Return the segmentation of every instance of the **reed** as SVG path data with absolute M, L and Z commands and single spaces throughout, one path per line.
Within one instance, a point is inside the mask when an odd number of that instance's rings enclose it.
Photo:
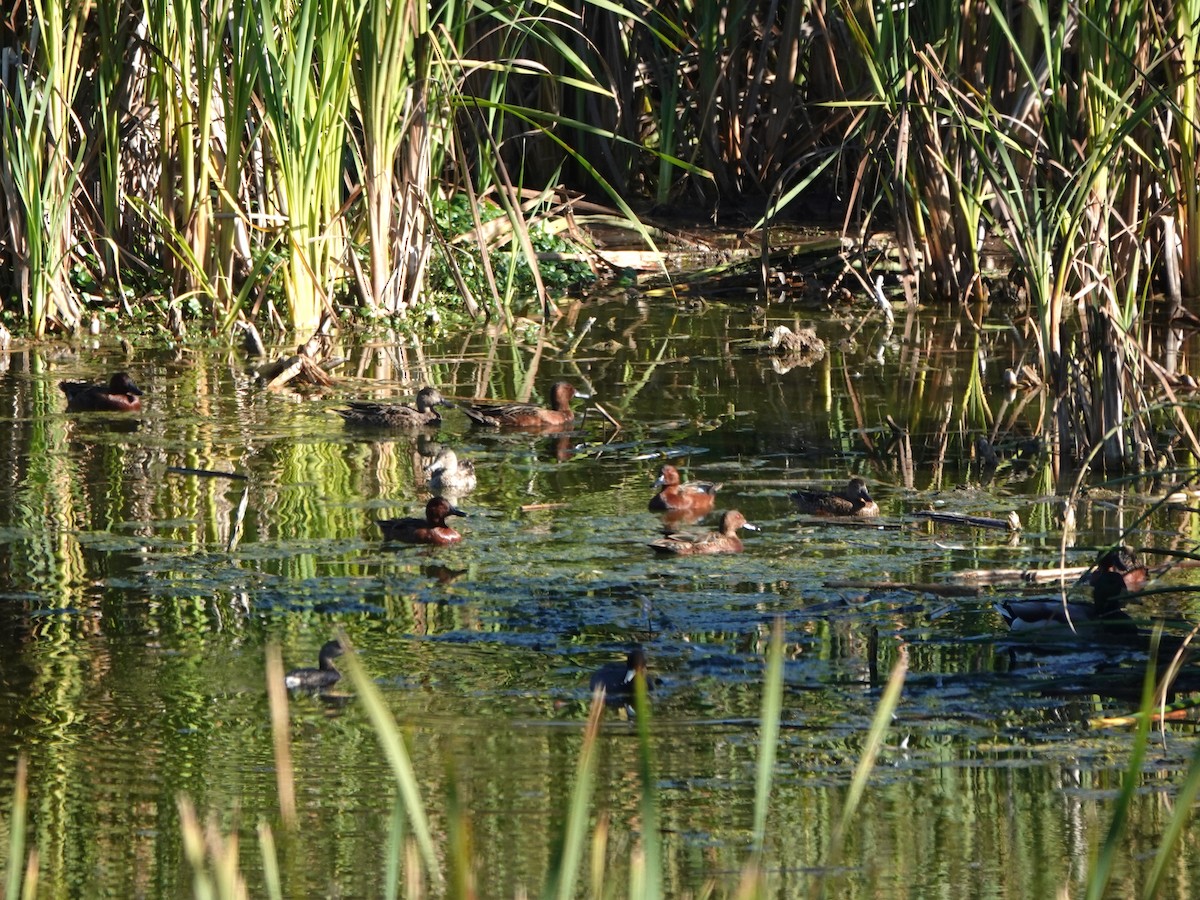
M 336 284 L 345 263 L 348 242 L 347 225 L 343 215 L 342 176 L 351 75 L 347 61 L 354 59 L 354 40 L 364 3 L 343 3 L 338 0 L 301 0 L 296 6 L 277 0 L 263 5 L 263 16 L 249 46 L 259 73 L 259 94 L 267 139 L 269 207 L 286 221 L 282 289 L 288 308 L 288 325 L 298 332 L 312 332 L 326 309 L 331 309 Z
M 73 200 L 83 162 L 83 147 L 73 120 L 72 107 L 84 76 L 80 63 L 85 24 L 92 8 L 91 0 L 33 0 L 32 8 L 37 25 L 27 47 L 27 69 L 18 53 L 6 52 L 0 58 L 0 82 L 4 83 L 0 110 L 0 145 L 4 162 L 0 167 L 0 184 L 4 189 L 15 276 L 29 328 L 36 337 L 45 335 L 51 315 L 67 328 L 76 327 L 82 311 L 69 286 L 70 256 L 74 239 Z
M 436 191 L 432 176 L 441 169 L 441 142 L 435 137 L 440 124 L 436 113 L 430 111 L 433 62 L 441 55 L 434 49 L 427 5 L 408 0 L 368 0 L 359 28 L 354 85 L 355 108 L 361 128 L 360 163 L 368 240 L 369 270 L 359 283 L 368 307 L 378 313 L 397 313 L 415 302 L 433 244 L 428 238 L 430 197 Z

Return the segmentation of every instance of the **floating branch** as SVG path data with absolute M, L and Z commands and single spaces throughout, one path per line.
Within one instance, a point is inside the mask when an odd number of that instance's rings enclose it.
M 1014 511 L 1009 513 L 1007 519 L 1001 519 L 948 512 L 921 511 L 914 513 L 915 516 L 945 523 L 973 527 L 988 528 L 1019 532 L 1022 527 L 1018 514 Z

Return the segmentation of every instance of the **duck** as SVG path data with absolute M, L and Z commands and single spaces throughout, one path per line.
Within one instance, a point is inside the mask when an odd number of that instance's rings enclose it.
M 994 608 L 1001 616 L 1011 631 L 1029 631 L 1059 627 L 1076 627 L 1085 623 L 1094 623 L 1107 629 L 1121 630 L 1131 625 L 1133 620 L 1123 610 L 1126 594 L 1142 589 L 1147 579 L 1147 568 L 1138 564 L 1129 548 L 1119 548 L 1103 554 L 1091 572 L 1084 576 L 1084 582 L 1091 585 L 1093 598 L 1091 602 L 1064 602 L 1057 598 L 1006 601 L 994 604 Z
M 454 407 L 434 387 L 424 387 L 417 393 L 414 406 L 403 404 L 390 404 L 362 401 L 350 401 L 347 408 L 335 410 L 348 425 L 381 428 L 404 428 L 437 427 L 443 421 L 436 407 Z
M 59 383 L 59 387 L 67 397 L 67 411 L 74 412 L 100 411 L 105 412 L 140 412 L 142 392 L 127 373 L 119 372 L 112 375 L 108 383 L 94 383 L 64 380 Z
M 636 679 L 640 676 L 646 682 L 647 690 L 651 687 L 647 674 L 647 658 L 643 649 L 635 648 L 629 651 L 625 661 L 605 664 L 593 673 L 590 680 L 589 687 L 592 693 L 602 689 L 608 701 L 624 701 L 634 695 Z
M 473 423 L 485 427 L 550 429 L 555 428 L 561 429 L 570 428 L 575 420 L 575 414 L 570 405 L 573 398 L 578 397 L 586 399 L 591 396 L 578 391 L 568 381 L 557 381 L 550 388 L 551 408 L 547 409 L 534 404 L 518 403 L 479 402 L 466 406 L 464 410 Z
M 825 515 L 865 518 L 878 516 L 880 511 L 878 505 L 869 495 L 865 481 L 859 477 L 852 477 L 841 491 L 802 490 L 792 493 L 790 497 L 801 512 Z
M 330 687 L 340 679 L 341 674 L 334 664 L 333 660 L 344 653 L 344 648 L 338 639 L 325 643 L 319 651 L 318 668 L 299 668 L 288 672 L 284 678 L 285 688 L 300 690 L 320 690 Z
M 462 535 L 446 524 L 446 517 L 451 516 L 467 517 L 466 513 L 454 507 L 448 500 L 441 496 L 436 496 L 427 501 L 424 519 L 409 517 L 384 520 L 377 520 L 377 525 L 381 528 L 385 541 L 445 546 L 462 540 Z
M 440 493 L 459 494 L 470 493 L 477 485 L 477 480 L 474 463 L 469 460 L 460 460 L 454 450 L 445 447 L 439 450 L 435 458 L 424 467 L 430 488 Z
M 716 492 L 722 488 L 723 484 L 704 481 L 694 481 L 682 482 L 680 474 L 674 466 L 668 464 L 662 466 L 654 486 L 660 490 L 649 500 L 648 509 L 653 512 L 685 511 L 696 512 L 709 512 L 713 507 Z
M 1139 563 L 1133 548 L 1122 545 L 1102 553 L 1089 576 L 1090 583 L 1094 584 L 1097 573 L 1111 572 L 1120 575 L 1126 592 L 1136 592 L 1144 587 L 1148 579 L 1148 570 L 1146 566 Z
M 743 515 L 737 510 L 729 510 L 722 515 L 718 530 L 704 535 L 677 533 L 667 535 L 649 544 L 652 549 L 659 553 L 678 555 L 700 555 L 743 552 L 743 544 L 737 534 L 738 529 L 758 530 L 758 527 L 747 522 Z

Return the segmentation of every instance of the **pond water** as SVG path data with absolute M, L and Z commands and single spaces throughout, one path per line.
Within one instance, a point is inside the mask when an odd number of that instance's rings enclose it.
M 783 618 L 786 650 L 783 725 L 768 828 L 767 865 L 780 896 L 821 888 L 839 896 L 1046 896 L 1078 892 L 1105 837 L 1133 738 L 1127 730 L 1089 727 L 1095 716 L 1133 711 L 1146 652 L 1082 639 L 1031 643 L 1011 638 L 991 604 L 1026 587 L 964 588 L 954 577 L 967 570 L 1057 566 L 1062 538 L 1054 470 L 1020 441 L 1047 401 L 1043 394 L 1005 395 L 1000 375 L 1020 354 L 1005 330 L 981 332 L 954 311 L 923 310 L 891 331 L 866 306 L 802 313 L 830 346 L 824 358 L 790 368 L 744 347 L 768 325 L 797 324 L 793 312 L 621 298 L 580 304 L 548 331 L 484 332 L 424 343 L 344 339 L 339 381 L 327 391 L 264 391 L 240 351 L 147 347 L 125 355 L 115 340 L 15 352 L 3 358 L 0 497 L 1 801 L 6 829 L 17 754 L 29 756 L 31 832 L 44 896 L 176 897 L 189 891 L 176 803 L 181 794 L 242 840 L 241 865 L 253 896 L 265 889 L 255 825 L 279 820 L 265 675 L 266 646 L 278 643 L 288 666 L 314 665 L 318 647 L 344 628 L 406 735 L 434 827 L 441 835 L 452 791 L 468 814 L 481 895 L 512 896 L 545 883 L 583 736 L 590 672 L 641 644 L 656 679 L 651 724 L 668 895 L 734 890 L 750 845 L 763 661 L 773 621 Z M 292 696 L 290 714 L 300 828 L 277 834 L 286 896 L 380 897 L 394 784 L 365 713 L 348 688 L 337 696 Z M 480 431 L 453 409 L 437 435 L 349 429 L 333 411 L 349 399 L 406 399 L 427 382 L 451 397 L 542 398 L 560 377 L 591 393 L 622 426 L 619 432 L 593 412 L 568 436 Z M 717 509 L 737 508 L 756 526 L 741 555 L 662 560 L 646 548 L 664 526 L 646 507 L 659 466 L 669 459 L 689 477 L 723 482 Z M 1159 485 L 1093 480 L 1078 506 L 1065 562 L 1084 566 L 1112 542 L 1192 551 L 1200 535 L 1195 513 L 1163 507 L 1140 521 Z M 1145 881 L 1196 739 L 1187 722 L 1172 724 L 1153 742 L 1117 860 L 1113 893 L 1130 895 Z M 480 486 L 458 500 L 462 543 L 442 549 L 384 546 L 374 519 L 420 513 L 426 498 L 420 465 L 435 440 L 476 461 Z M 611 817 L 609 878 L 622 885 L 639 830 L 637 729 L 613 708 L 603 722 L 594 809 Z M 910 665 L 900 705 L 836 870 L 825 869 L 831 839 L 888 672 L 902 655 Z M 883 509 L 878 523 L 857 527 L 800 516 L 787 495 L 798 487 L 837 485 L 862 474 Z M 142 414 L 65 414 L 59 379 L 103 377 L 127 369 L 147 392 Z M 1180 634 L 1200 613 L 1194 593 L 1148 595 L 1130 611 Z M 1166 880 L 1168 895 L 1189 895 L 1200 868 L 1200 832 L 1189 826 Z M 1022 519 L 1020 535 L 930 521 L 915 514 L 930 509 Z M 1004 460 L 994 473 L 980 473 L 971 448 L 982 433 L 995 433 Z M 915 464 L 907 468 L 891 443 L 888 417 L 909 430 Z M 178 473 L 171 466 L 237 472 L 245 481 Z M 1185 588 L 1196 576 L 1178 567 L 1154 585 Z

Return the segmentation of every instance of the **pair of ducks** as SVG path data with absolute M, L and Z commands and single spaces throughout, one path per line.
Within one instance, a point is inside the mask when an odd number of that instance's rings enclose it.
M 838 491 L 802 490 L 791 493 L 790 498 L 802 512 L 824 515 L 865 518 L 878 516 L 880 511 L 876 502 L 871 498 L 864 480 L 858 476 L 850 479 L 845 487 Z M 663 465 L 655 485 L 660 491 L 649 501 L 649 510 L 655 512 L 676 512 L 705 513 L 711 511 L 716 493 L 724 486 L 720 483 L 697 481 L 683 482 L 677 469 L 671 465 Z
M 647 665 L 646 653 L 641 649 L 636 648 L 628 653 L 625 663 L 612 663 L 604 665 L 591 676 L 589 688 L 593 692 L 603 688 L 607 699 L 617 701 L 631 697 L 635 689 L 635 679 L 639 676 L 646 679 Z M 321 691 L 330 688 L 340 680 L 341 674 L 333 661 L 344 653 L 345 649 L 339 640 L 335 639 L 323 645 L 319 652 L 317 668 L 300 668 L 289 671 L 284 678 L 285 687 L 292 690 Z
M 480 402 L 464 405 L 462 409 L 473 423 L 484 427 L 545 429 L 558 428 L 571 428 L 576 416 L 570 404 L 575 397 L 586 398 L 590 396 L 579 392 L 569 382 L 557 381 L 550 388 L 551 408 L 544 408 L 530 403 Z M 348 408 L 335 410 L 350 425 L 383 428 L 402 428 L 435 427 L 441 424 L 441 417 L 437 407 L 452 408 L 456 405 L 448 401 L 433 387 L 425 387 L 416 395 L 415 406 L 369 402 L 350 402 Z
M 671 465 L 664 465 L 654 486 L 660 490 L 648 503 L 649 511 L 698 515 L 712 511 L 716 494 L 723 484 L 704 481 L 683 482 L 677 469 Z M 740 552 L 745 548 L 737 534 L 738 529 L 758 530 L 756 526 L 750 524 L 738 510 L 730 510 L 723 514 L 717 531 L 704 535 L 670 534 L 649 544 L 657 553 L 687 555 Z M 835 492 L 814 490 L 798 491 L 789 496 L 802 511 L 829 516 L 870 517 L 879 515 L 879 507 L 870 496 L 863 478 L 851 478 L 843 490 Z

